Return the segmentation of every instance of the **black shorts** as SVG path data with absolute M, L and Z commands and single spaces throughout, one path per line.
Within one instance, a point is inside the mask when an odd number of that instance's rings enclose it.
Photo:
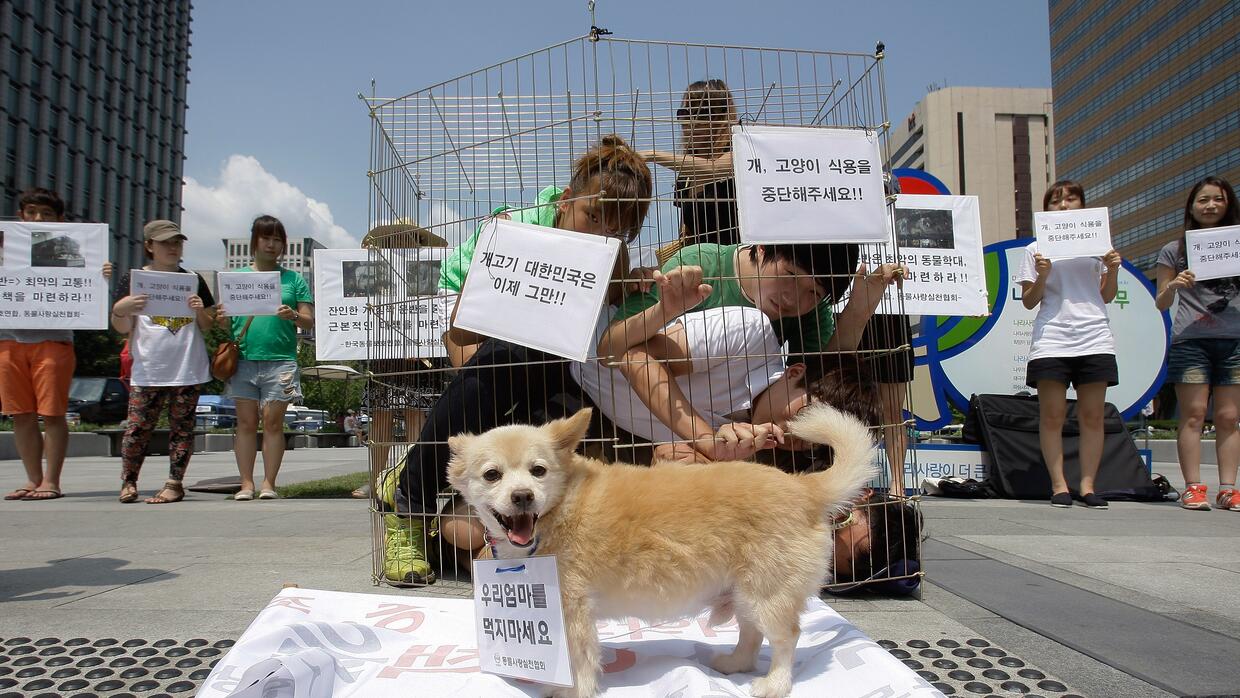
M 1026 384 L 1035 389 L 1040 380 L 1051 380 L 1079 388 L 1081 385 L 1105 382 L 1108 387 L 1118 385 L 1118 367 L 1114 354 L 1094 354 L 1078 357 L 1051 357 L 1035 359 L 1028 363 Z
M 907 316 L 901 315 L 882 315 L 874 314 L 867 324 L 858 348 L 866 365 L 871 371 L 876 381 L 880 383 L 907 383 L 913 381 L 914 367 L 914 354 L 911 346 L 912 338 Z

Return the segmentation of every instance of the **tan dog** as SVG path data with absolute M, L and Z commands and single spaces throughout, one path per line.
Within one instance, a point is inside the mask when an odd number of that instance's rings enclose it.
M 734 611 L 739 625 L 739 642 L 733 652 L 715 658 L 712 666 L 721 673 L 753 672 L 764 635 L 772 643 L 770 672 L 752 683 L 754 696 L 781 697 L 791 692 L 794 654 L 807 597 L 817 595 L 831 559 L 831 521 L 875 474 L 869 431 L 861 422 L 822 403 L 806 408 L 788 427 L 792 435 L 834 448 L 835 464 L 825 472 L 796 476 L 756 463 L 662 464 L 654 468 L 602 463 L 574 453 L 590 423 L 590 410 L 538 427 L 510 424 L 479 436 L 463 435 L 450 439 L 449 481 L 477 511 L 504 559 L 546 554 L 558 556 L 566 629 L 576 688 L 556 691 L 553 696 L 595 696 L 600 656 L 595 619 L 631 616 L 653 621 L 683 617 L 713 606 L 712 622 L 724 622 Z

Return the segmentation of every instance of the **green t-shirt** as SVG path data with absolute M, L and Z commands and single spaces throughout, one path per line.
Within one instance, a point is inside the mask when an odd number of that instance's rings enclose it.
M 736 252 L 740 245 L 723 245 L 704 243 L 683 248 L 669 259 L 661 268 L 666 273 L 679 266 L 700 266 L 703 270 L 703 282 L 714 288 L 711 295 L 693 310 L 700 310 L 728 306 L 754 307 L 741 290 L 735 267 Z M 834 318 L 830 299 L 824 299 L 815 310 L 798 317 L 781 318 L 772 322 L 780 342 L 787 341 L 792 354 L 823 351 L 834 332 Z M 613 318 L 613 322 L 637 315 L 658 302 L 657 290 L 627 296 Z
M 258 361 L 297 360 L 297 332 L 295 323 L 275 316 L 255 316 L 240 344 L 241 358 Z M 295 271 L 278 266 L 282 291 L 281 303 L 296 310 L 299 303 L 313 303 L 311 291 L 303 277 Z M 248 317 L 230 317 L 233 338 L 240 334 Z M 236 271 L 251 272 L 257 271 L 250 266 Z
M 442 263 L 439 284 L 439 289 L 459 293 L 463 287 L 480 233 L 481 224 L 470 237 L 464 241 L 447 256 Z M 540 192 L 533 207 L 513 211 L 511 219 L 518 222 L 549 227 L 554 227 L 556 212 L 555 204 L 563 193 L 563 189 L 555 186 L 548 186 Z M 510 206 L 502 206 L 495 209 L 491 215 L 511 210 Z

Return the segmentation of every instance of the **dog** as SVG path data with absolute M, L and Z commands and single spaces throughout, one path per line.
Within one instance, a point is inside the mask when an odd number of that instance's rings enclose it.
M 551 693 L 558 698 L 587 698 L 597 693 L 600 653 L 595 619 L 631 616 L 654 621 L 685 617 L 710 607 L 712 625 L 736 615 L 740 638 L 733 652 L 715 657 L 711 666 L 721 673 L 753 672 L 764 636 L 772 646 L 769 672 L 752 683 L 751 694 L 765 698 L 785 697 L 791 690 L 793 659 L 807 597 L 816 595 L 828 571 L 832 550 L 831 524 L 876 473 L 870 431 L 858 420 L 821 403 L 805 408 L 789 426 L 791 435 L 835 449 L 834 465 L 821 473 L 793 475 L 751 461 L 696 464 L 664 463 L 651 467 L 604 463 L 574 453 L 590 427 L 590 409 L 539 427 L 509 424 L 478 435 L 463 434 L 450 438 L 449 481 L 480 516 L 500 558 L 522 558 L 533 554 L 558 556 L 566 633 L 576 686 Z

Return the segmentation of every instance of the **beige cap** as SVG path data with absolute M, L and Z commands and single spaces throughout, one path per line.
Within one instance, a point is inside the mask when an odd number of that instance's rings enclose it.
M 169 220 L 161 220 L 149 221 L 144 227 L 144 239 L 147 241 L 166 241 L 178 237 L 184 238 L 186 237 L 180 230 L 177 224 Z

